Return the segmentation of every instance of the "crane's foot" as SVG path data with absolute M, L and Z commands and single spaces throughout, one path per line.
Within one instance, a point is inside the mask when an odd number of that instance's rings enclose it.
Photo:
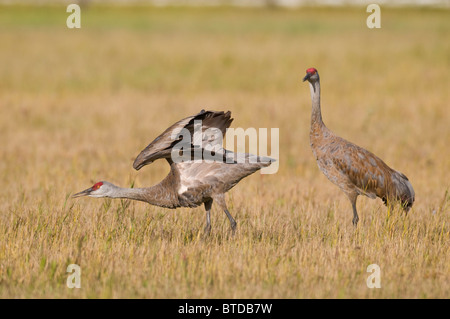
M 352 221 L 352 222 L 355 228 L 356 226 L 357 228 L 358 220 L 359 222 L 359 217 L 357 216 L 355 216 Z
M 211 225 L 209 224 L 207 224 L 204 229 L 204 236 L 209 236 L 211 231 Z
M 234 237 L 236 231 L 237 225 L 236 221 L 234 220 L 230 222 L 231 226 L 231 232 Z

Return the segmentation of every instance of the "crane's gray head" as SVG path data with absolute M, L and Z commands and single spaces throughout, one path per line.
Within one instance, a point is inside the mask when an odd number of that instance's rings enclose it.
M 307 80 L 311 83 L 313 83 L 319 80 L 319 75 L 317 69 L 313 68 L 308 68 L 306 71 L 306 75 L 303 79 L 303 82 Z
M 98 197 L 110 197 L 113 193 L 116 187 L 112 184 L 108 182 L 104 181 L 103 181 L 95 183 L 92 187 L 80 192 L 73 195 L 72 198 L 75 198 L 83 196 Z

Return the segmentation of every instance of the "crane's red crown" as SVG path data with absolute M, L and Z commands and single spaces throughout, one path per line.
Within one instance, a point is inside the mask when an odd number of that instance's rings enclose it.
M 306 73 L 313 75 L 318 72 L 317 71 L 315 68 L 308 68 L 306 71 Z
M 103 182 L 99 182 L 97 183 L 92 186 L 92 190 L 94 190 L 94 191 L 100 188 L 103 184 Z

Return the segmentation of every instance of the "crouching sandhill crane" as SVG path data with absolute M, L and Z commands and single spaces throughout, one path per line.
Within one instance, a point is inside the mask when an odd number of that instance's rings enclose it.
M 347 196 L 351 202 L 353 211 L 353 223 L 356 227 L 359 219 L 356 208 L 357 195 L 363 195 L 373 198 L 380 197 L 387 206 L 399 200 L 407 214 L 415 199 L 415 194 L 411 184 L 405 175 L 389 167 L 379 158 L 372 153 L 339 137 L 329 130 L 322 121 L 320 101 L 320 81 L 318 71 L 314 68 L 308 68 L 303 81 L 309 80 L 312 103 L 312 110 L 310 134 L 310 144 L 320 169 L 328 179 L 339 187 Z
M 185 161 L 174 161 L 172 157 L 172 150 L 180 141 L 179 135 L 183 132 L 188 132 L 195 135 L 195 123 L 201 123 L 201 137 L 203 141 L 214 143 L 215 135 L 210 133 L 210 129 L 220 130 L 222 137 L 232 121 L 230 112 L 203 111 L 199 113 L 181 120 L 169 127 L 140 153 L 135 160 L 133 166 L 136 170 L 160 158 L 165 158 L 170 166 L 170 171 L 167 177 L 158 184 L 147 188 L 123 188 L 106 181 L 97 182 L 91 187 L 72 196 L 75 197 L 85 196 L 96 197 L 124 198 L 146 202 L 152 205 L 173 209 L 180 207 L 197 207 L 203 203 L 206 211 L 206 224 L 205 231 L 208 235 L 211 229 L 210 212 L 214 200 L 226 214 L 230 222 L 232 232 L 234 233 L 236 226 L 236 222 L 227 209 L 224 194 L 237 184 L 240 180 L 264 167 L 269 166 L 274 159 L 243 153 L 234 153 L 221 148 L 215 150 L 222 155 L 222 161 L 207 161 L 196 158 Z M 202 144 L 195 143 L 190 145 L 192 150 Z

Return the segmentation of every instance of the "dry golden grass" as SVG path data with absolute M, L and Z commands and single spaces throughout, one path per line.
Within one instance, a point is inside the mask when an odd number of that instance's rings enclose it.
M 401 9 L 382 9 L 382 29 L 370 31 L 365 25 L 365 9 L 327 9 L 277 10 L 217 8 L 213 9 L 91 8 L 82 11 L 82 30 L 70 30 L 65 27 L 65 8 L 34 8 L 2 7 L 0 11 L 0 113 L 0 297 L 89 298 L 307 298 L 448 298 L 450 294 L 450 223 L 449 76 L 450 52 L 448 11 Z M 134 181 L 138 187 L 155 184 L 169 172 L 165 161 L 157 162 L 136 173 L 130 164 L 141 149 L 170 124 L 201 109 L 232 110 L 234 127 L 280 127 L 280 169 L 276 175 L 254 175 L 244 180 L 228 194 L 228 208 L 239 224 L 236 237 L 229 236 L 227 217 L 213 206 L 211 237 L 202 239 L 205 216 L 203 208 L 168 210 L 140 203 L 86 198 L 74 200 L 69 196 L 103 179 L 126 187 Z M 387 211 L 380 200 L 359 199 L 360 222 L 356 232 L 351 223 L 351 207 L 346 197 L 319 172 L 309 146 L 310 99 L 308 86 L 300 81 L 306 67 L 317 67 L 321 75 L 323 91 L 323 117 L 328 126 L 338 134 L 370 150 L 409 177 L 416 191 L 416 202 L 409 215 Z M 74 262 L 82 267 L 81 289 L 66 288 L 66 267 Z M 367 266 L 374 263 L 381 266 L 381 289 L 367 289 Z

